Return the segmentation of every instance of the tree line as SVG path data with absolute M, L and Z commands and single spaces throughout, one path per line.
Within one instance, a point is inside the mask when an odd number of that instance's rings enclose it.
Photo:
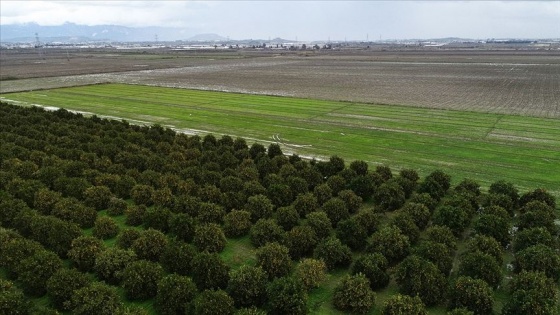
M 284 156 L 280 144 L 248 144 L 244 138 L 186 135 L 158 125 L 140 126 L 121 121 L 82 116 L 63 109 L 48 111 L 35 107 L 21 107 L 1 103 L 0 110 L 0 264 L 3 274 L 0 284 L 0 310 L 7 314 L 53 314 L 70 311 L 76 314 L 146 314 L 144 310 L 129 301 L 152 301 L 157 314 L 305 314 L 317 311 L 306 302 L 334 271 L 345 270 L 347 274 L 335 285 L 330 304 L 340 312 L 366 314 L 377 308 L 384 314 L 427 314 L 429 306 L 446 306 L 451 314 L 495 314 L 497 289 L 508 297 L 500 309 L 501 314 L 558 314 L 558 283 L 560 279 L 559 228 L 556 221 L 556 204 L 553 196 L 541 188 L 520 194 L 513 183 L 498 180 L 485 192 L 475 180 L 465 179 L 453 186 L 449 175 L 437 169 L 422 179 L 414 169 L 403 169 L 396 173 L 382 164 L 373 169 L 364 161 L 347 162 L 334 154 L 328 161 L 306 160 L 296 155 Z M 221 255 L 230 240 L 247 238 L 255 258 L 232 267 Z M 387 288 L 393 281 L 399 292 L 381 304 L 376 303 L 376 293 Z M 34 306 L 29 297 L 48 296 L 48 306 Z

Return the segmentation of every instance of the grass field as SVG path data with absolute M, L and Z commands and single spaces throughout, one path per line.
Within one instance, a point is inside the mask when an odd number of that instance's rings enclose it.
M 510 181 L 523 192 L 541 186 L 560 198 L 560 125 L 557 119 L 387 105 L 381 105 L 219 92 L 118 84 L 101 84 L 88 86 L 3 94 L 0 100 L 16 102 L 23 105 L 37 105 L 57 107 L 120 118 L 143 123 L 159 123 L 185 132 L 227 134 L 266 144 L 271 141 L 280 143 L 284 152 L 325 159 L 332 155 L 342 156 L 347 162 L 357 159 L 367 161 L 372 166 L 383 164 L 389 165 L 394 171 L 404 168 L 415 168 L 423 176 L 438 168 L 452 175 L 455 183 L 464 178 L 475 179 L 485 187 L 501 178 Z

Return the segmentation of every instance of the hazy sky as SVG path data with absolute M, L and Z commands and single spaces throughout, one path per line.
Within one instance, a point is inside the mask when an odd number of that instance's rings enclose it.
M 43 25 L 57 25 L 67 22 L 90 25 L 109 24 L 129 26 L 163 26 L 184 28 L 195 33 L 215 33 L 235 39 L 260 38 L 264 39 L 279 37 L 290 39 L 309 40 L 334 39 L 365 40 L 368 35 L 370 40 L 387 39 L 452 37 L 463 37 L 479 39 L 512 37 L 521 38 L 560 38 L 560 0 L 546 1 L 22 1 L 0 0 L 0 24 L 11 24 L 33 22 Z

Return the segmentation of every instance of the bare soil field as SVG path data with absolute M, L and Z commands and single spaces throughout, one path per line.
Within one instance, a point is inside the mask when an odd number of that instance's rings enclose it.
M 464 110 L 556 118 L 560 117 L 560 51 L 486 51 L 476 50 L 438 51 L 417 51 L 411 50 L 389 51 L 367 50 L 287 52 L 273 51 L 178 51 L 164 50 L 130 51 L 109 49 L 99 50 L 46 51 L 42 56 L 33 50 L 2 50 L 0 57 L 0 93 L 109 82 L 276 95 L 332 100 Z

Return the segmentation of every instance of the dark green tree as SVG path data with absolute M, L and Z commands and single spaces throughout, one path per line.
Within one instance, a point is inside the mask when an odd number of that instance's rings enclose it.
M 289 249 L 285 246 L 274 242 L 266 244 L 257 250 L 256 254 L 257 262 L 257 266 L 262 268 L 268 275 L 269 279 L 286 276 L 291 271 L 292 265 L 292 261 L 289 254 Z
M 385 256 L 391 265 L 400 261 L 406 257 L 410 250 L 410 243 L 408 237 L 402 234 L 399 228 L 392 226 L 385 226 L 370 236 L 366 249 L 367 253 L 380 253 Z
M 227 287 L 227 291 L 234 301 L 237 307 L 260 306 L 266 301 L 266 288 L 268 281 L 266 272 L 261 267 L 254 267 L 246 265 L 242 265 L 241 267 L 230 272 L 229 281 Z
M 519 272 L 523 270 L 528 271 L 542 271 L 549 277 L 556 281 L 560 280 L 560 254 L 553 249 L 541 244 L 531 246 L 521 251 L 517 252 L 515 256 L 514 267 L 516 272 Z
M 119 227 L 116 222 L 111 217 L 101 216 L 96 219 L 93 229 L 93 235 L 100 239 L 109 239 L 115 237 L 119 231 Z
M 436 225 L 441 225 L 449 227 L 455 236 L 460 236 L 469 223 L 469 217 L 467 213 L 464 209 L 458 208 L 451 206 L 441 206 L 436 209 L 433 218 L 433 223 Z
M 194 236 L 195 227 L 195 223 L 194 219 L 190 216 L 184 213 L 179 213 L 177 214 L 172 214 L 169 218 L 168 226 L 169 228 L 169 233 L 179 239 L 185 242 L 191 242 Z
M 105 249 L 103 243 L 100 239 L 90 236 L 82 236 L 73 240 L 72 243 L 71 248 L 68 253 L 68 257 L 72 260 L 73 263 L 79 270 L 87 272 L 92 271 L 94 266 L 96 257 Z
M 157 294 L 154 302 L 154 306 L 158 313 L 159 314 L 167 315 L 182 314 L 186 314 L 188 310 L 189 304 L 195 297 L 197 292 L 197 289 L 193 281 L 188 277 L 175 274 L 169 274 L 160 280 L 157 285 Z
M 301 260 L 298 264 L 295 269 L 294 275 L 303 285 L 308 291 L 312 289 L 316 288 L 326 279 L 327 275 L 327 269 L 326 265 L 323 260 L 321 260 L 310 258 L 306 258 Z
M 367 314 L 374 305 L 375 301 L 375 293 L 371 290 L 369 281 L 363 274 L 359 273 L 354 275 L 344 277 L 335 289 L 333 297 L 333 303 L 336 309 L 347 312 L 357 314 Z
M 487 236 L 492 237 L 498 241 L 504 247 L 509 244 L 511 238 L 509 233 L 511 226 L 510 221 L 498 216 L 489 214 L 483 214 L 476 220 L 474 224 L 473 229 L 476 233 Z
M 267 219 L 272 217 L 274 205 L 269 198 L 263 195 L 256 195 L 248 198 L 247 203 L 244 208 L 251 214 L 251 219 L 254 223 L 260 219 Z
M 355 218 L 357 217 L 352 217 L 341 221 L 337 224 L 336 235 L 341 241 L 344 244 L 355 250 L 362 249 L 365 247 L 367 238 L 369 234 L 365 227 Z
M 139 260 L 131 263 L 125 268 L 122 274 L 122 285 L 128 298 L 132 300 L 146 300 L 156 296 L 158 283 L 164 277 L 164 271 L 160 264 L 145 260 Z
M 349 266 L 352 261 L 351 251 L 349 247 L 345 245 L 337 238 L 333 236 L 331 236 L 324 239 L 319 243 L 315 249 L 314 254 L 314 258 L 321 259 L 326 263 L 327 269 L 332 270 L 338 267 L 345 267 Z
M 247 211 L 241 210 L 233 210 L 224 216 L 224 228 L 223 226 L 224 234 L 228 237 L 238 237 L 246 235 L 250 230 L 252 225 L 251 220 L 251 213 Z
M 284 207 L 278 208 L 274 216 L 278 224 L 286 231 L 290 230 L 298 224 L 300 217 L 298 212 L 293 206 Z
M 110 200 L 113 196 L 112 192 L 108 187 L 104 186 L 92 186 L 84 190 L 83 196 L 84 194 L 84 200 L 85 204 L 93 208 L 98 211 L 108 208 Z
M 278 225 L 274 219 L 260 219 L 251 227 L 250 236 L 251 243 L 256 247 L 260 247 L 268 243 L 273 242 L 280 242 L 283 238 L 285 233 L 283 229 Z
M 186 243 L 182 241 L 177 239 L 173 239 L 166 247 L 160 257 L 160 263 L 168 272 L 172 273 L 176 273 L 180 275 L 189 275 L 191 271 L 191 263 L 192 259 L 196 256 L 197 252 L 196 248 L 192 244 Z
M 414 203 L 410 202 L 405 204 L 402 208 L 401 211 L 410 215 L 416 225 L 420 230 L 424 230 L 427 226 L 431 218 L 431 213 L 428 207 L 422 204 L 418 203 Z
M 412 297 L 408 295 L 396 294 L 390 297 L 384 304 L 381 311 L 381 315 L 428 315 L 424 304 L 421 299 L 417 296 Z
M 447 285 L 445 277 L 434 264 L 416 255 L 410 255 L 401 262 L 397 267 L 395 273 L 395 279 L 399 287 L 400 292 L 408 295 L 420 297 L 425 304 L 429 306 L 442 302 L 446 295 Z
M 8 315 L 25 315 L 30 313 L 31 305 L 27 299 L 24 294 L 13 282 L 0 278 L 0 313 Z
M 471 311 L 476 315 L 492 314 L 493 304 L 494 303 L 493 292 L 489 285 L 485 281 L 468 277 L 461 276 L 453 283 L 450 292 L 450 302 L 449 307 L 450 309 L 459 308 L 465 308 Z
M 453 235 L 452 231 L 449 227 L 440 225 L 433 225 L 426 229 L 425 237 L 428 241 L 432 241 L 438 243 L 444 244 L 448 248 L 452 250 L 457 250 L 457 238 Z
M 514 252 L 518 252 L 523 250 L 531 246 L 541 244 L 549 247 L 554 248 L 556 243 L 549 231 L 547 229 L 540 227 L 531 228 L 525 229 L 516 233 L 515 238 L 513 244 L 513 248 Z
M 197 226 L 195 230 L 195 234 L 193 239 L 193 243 L 200 251 L 217 252 L 221 252 L 225 247 L 227 240 L 220 226 L 214 223 L 207 224 L 202 224 Z
M 105 250 L 99 253 L 98 254 L 95 260 L 94 270 L 100 279 L 105 281 L 110 284 L 119 284 L 122 278 L 122 272 L 128 265 L 136 260 L 136 254 L 132 251 L 114 247 Z
M 229 280 L 229 266 L 215 253 L 202 252 L 195 256 L 191 262 L 193 279 L 199 290 L 212 289 L 225 289 Z
M 298 212 L 302 217 L 307 215 L 317 210 L 319 206 L 315 195 L 311 193 L 305 193 L 303 194 L 299 194 L 296 198 L 294 202 L 292 204 L 293 206 Z
M 334 197 L 323 203 L 322 209 L 327 215 L 333 226 L 335 226 L 340 221 L 349 218 L 350 214 L 346 205 L 344 201 L 339 198 Z
M 118 313 L 123 308 L 121 300 L 115 288 L 100 282 L 94 282 L 90 285 L 79 289 L 74 292 L 70 304 L 70 308 L 74 314 L 83 315 L 110 315 Z
M 49 278 L 46 284 L 47 293 L 54 305 L 58 310 L 65 311 L 69 311 L 69 304 L 75 291 L 87 286 L 92 282 L 89 277 L 85 274 L 73 269 L 61 268 Z
M 307 309 L 306 305 L 308 296 L 302 283 L 298 280 L 292 277 L 282 277 L 274 280 L 267 286 L 267 292 L 269 303 L 269 314 L 279 314 L 277 315 L 285 314 L 300 315 L 307 314 Z
M 310 226 L 314 231 L 318 239 L 322 239 L 330 235 L 330 233 L 332 230 L 332 225 L 330 220 L 325 212 L 319 211 L 309 213 L 306 217 L 306 225 Z
M 496 261 L 494 257 L 488 254 L 483 253 L 479 251 L 468 252 L 463 255 L 459 267 L 459 275 L 466 276 L 476 279 L 480 279 L 484 281 L 493 288 L 497 288 L 501 283 L 503 276 L 500 266 Z
M 235 309 L 233 300 L 225 291 L 221 290 L 205 290 L 194 299 L 193 303 L 194 315 L 230 315 L 234 313 Z
M 311 227 L 307 226 L 296 226 L 289 231 L 285 233 L 284 239 L 283 243 L 288 247 L 292 259 L 297 259 L 308 255 L 313 252 L 313 250 L 317 244 L 318 240 L 314 231 Z
M 131 228 L 125 228 L 119 233 L 117 237 L 116 244 L 119 247 L 123 249 L 129 249 L 131 248 L 133 243 L 142 235 L 141 231 Z
M 17 279 L 21 284 L 25 293 L 35 296 L 43 296 L 46 292 L 46 286 L 48 279 L 60 269 L 63 267 L 62 260 L 57 255 L 50 251 L 44 250 L 39 250 L 32 255 L 20 261 L 16 268 Z
M 557 286 L 552 279 L 547 277 L 543 272 L 527 271 L 522 271 L 516 275 L 510 283 L 508 289 L 510 295 L 502 310 L 502 315 L 533 315 L 558 314 L 558 310 L 560 297 Z
M 147 209 L 144 214 L 143 219 L 146 228 L 150 228 L 161 231 L 161 232 L 166 233 L 169 227 L 168 225 L 170 218 L 172 214 L 169 209 L 159 206 L 155 206 Z
M 370 283 L 370 287 L 374 290 L 385 288 L 389 284 L 390 278 L 388 272 L 388 267 L 389 267 L 387 259 L 383 255 L 379 253 L 372 254 L 365 254 L 359 257 L 351 267 L 351 274 L 354 275 L 361 273 L 368 279 Z
M 167 236 L 160 231 L 152 229 L 148 229 L 143 231 L 137 239 L 133 241 L 131 248 L 136 254 L 139 259 L 144 259 L 154 261 L 158 261 L 166 246 L 168 242 Z
M 480 235 L 476 235 L 470 239 L 466 244 L 467 251 L 470 252 L 480 251 L 480 252 L 488 254 L 495 258 L 496 262 L 501 266 L 503 262 L 503 250 L 498 241 L 492 237 Z
M 399 208 L 404 204 L 405 200 L 405 193 L 401 186 L 394 181 L 391 181 L 381 184 L 374 194 L 374 199 L 375 203 L 379 206 L 379 208 L 385 211 L 390 211 L 395 210 Z

